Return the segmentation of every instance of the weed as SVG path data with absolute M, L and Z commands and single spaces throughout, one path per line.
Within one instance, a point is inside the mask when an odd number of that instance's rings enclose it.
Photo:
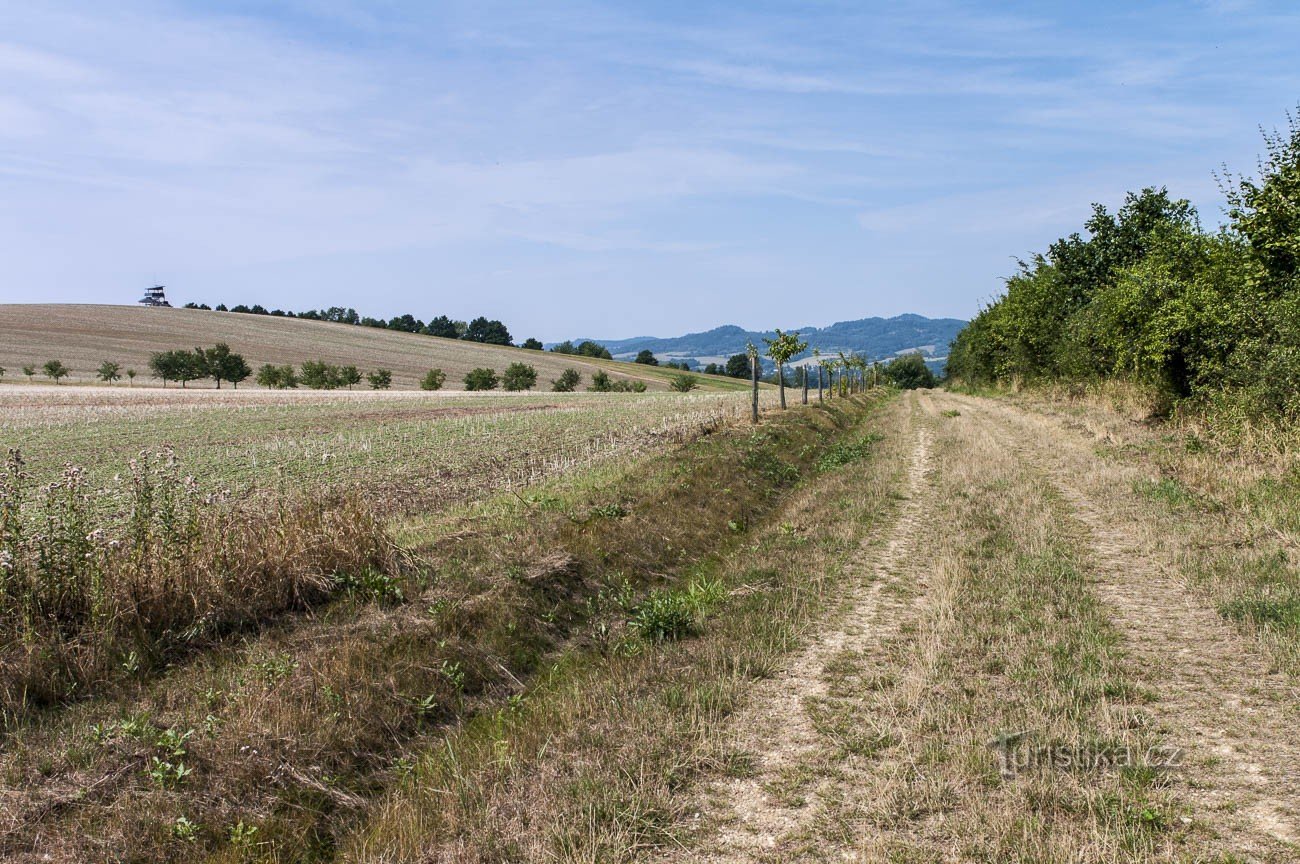
M 200 826 L 183 815 L 179 815 L 173 822 L 171 828 L 171 835 L 176 839 L 186 842 L 192 843 L 197 841 L 201 830 Z
M 836 444 L 821 456 L 817 464 L 819 470 L 824 472 L 838 468 L 865 457 L 871 452 L 872 446 L 880 440 L 882 436 L 878 433 L 872 432 L 853 442 Z

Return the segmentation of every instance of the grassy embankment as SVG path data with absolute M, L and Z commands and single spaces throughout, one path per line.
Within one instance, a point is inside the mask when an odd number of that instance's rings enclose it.
M 651 649 L 656 631 L 673 632 L 720 600 L 719 589 L 692 579 L 693 568 L 723 548 L 746 542 L 827 447 L 851 432 L 863 408 L 844 402 L 824 411 L 798 411 L 765 421 L 758 431 L 723 425 L 705 437 L 623 465 L 608 464 L 530 491 L 434 516 L 399 533 L 412 558 L 408 566 L 348 570 L 332 579 L 328 602 L 292 604 L 302 613 L 231 639 L 207 632 L 201 645 L 137 673 L 129 652 L 106 679 L 90 682 L 89 698 L 11 720 L 5 744 L 3 773 L 9 807 L 0 846 L 10 856 L 41 852 L 57 858 L 124 856 L 139 860 L 191 860 L 206 853 L 221 858 L 325 859 L 376 799 L 410 773 L 412 753 L 433 745 L 458 718 L 473 717 L 513 696 L 564 646 L 604 647 L 617 656 Z M 696 586 L 683 597 L 672 589 L 684 584 Z

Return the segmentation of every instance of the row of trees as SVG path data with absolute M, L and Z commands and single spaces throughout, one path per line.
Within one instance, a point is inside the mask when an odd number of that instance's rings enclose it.
M 502 321 L 481 316 L 467 322 L 453 319 L 445 315 L 439 315 L 425 322 L 408 313 L 387 320 L 359 315 L 355 309 L 335 306 L 327 309 L 295 312 L 278 309 L 269 310 L 259 304 L 249 305 L 239 304 L 229 307 L 224 304 L 217 304 L 215 311 L 294 318 L 340 323 L 455 339 L 508 346 L 514 344 L 509 330 Z M 518 347 L 541 350 L 543 346 L 538 340 L 529 338 Z M 214 309 L 206 304 L 189 302 L 183 308 L 209 310 Z
M 1219 182 L 1229 204 L 1227 225 L 1205 232 L 1189 202 L 1172 199 L 1163 187 L 1132 192 L 1114 215 L 1097 204 L 1083 231 L 1061 239 L 1025 263 L 1007 280 L 1005 293 L 982 310 L 953 342 L 948 365 L 950 377 L 970 382 L 1119 379 L 1156 389 L 1171 406 L 1183 401 L 1210 409 L 1229 409 L 1239 416 L 1300 418 L 1300 186 L 1300 123 L 1292 119 L 1285 133 L 1268 135 L 1258 179 L 1222 176 Z
M 213 378 L 219 390 L 223 381 L 231 383 L 235 387 L 253 373 L 242 355 L 232 351 L 226 343 L 219 343 L 210 348 L 178 349 L 153 353 L 148 361 L 152 375 L 162 380 L 164 388 L 168 382 L 180 382 L 183 388 L 189 381 Z

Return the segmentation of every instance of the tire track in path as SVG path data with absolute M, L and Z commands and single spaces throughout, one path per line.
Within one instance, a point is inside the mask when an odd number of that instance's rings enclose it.
M 1300 860 L 1300 749 L 1295 684 L 1273 669 L 1257 648 L 1197 597 L 1179 574 L 1170 554 L 1158 551 L 1159 526 L 1145 523 L 1141 503 L 1135 500 L 1127 467 L 1102 461 L 1088 443 L 1050 419 L 993 400 L 950 397 L 966 411 L 979 411 L 1005 431 L 1006 446 L 1039 464 L 1089 535 L 1098 595 L 1108 605 L 1131 653 L 1134 676 L 1157 695 L 1147 710 L 1156 717 L 1171 744 L 1187 751 L 1181 795 L 1192 807 L 1193 820 L 1227 852 L 1251 862 L 1292 862 Z
M 883 642 L 899 628 L 901 607 L 910 603 L 905 592 L 885 592 L 901 579 L 900 566 L 915 547 L 924 508 L 925 478 L 930 467 L 930 432 L 914 419 L 915 442 L 906 474 L 906 498 L 883 547 L 866 538 L 855 556 L 855 573 L 849 577 L 855 595 L 849 612 L 834 629 L 802 650 L 774 677 L 757 685 L 750 708 L 735 717 L 736 749 L 753 757 L 753 770 L 748 776 L 722 781 L 713 787 L 706 818 L 719 825 L 700 851 L 690 854 L 691 862 L 751 862 L 773 853 L 782 838 L 805 827 L 815 808 L 803 804 L 790 805 L 767 791 L 785 774 L 813 761 L 826 744 L 808 709 L 826 696 L 825 667 L 843 650 L 872 642 Z

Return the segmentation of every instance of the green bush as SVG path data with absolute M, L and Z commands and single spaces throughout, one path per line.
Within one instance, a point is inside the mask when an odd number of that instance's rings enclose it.
M 469 391 L 483 391 L 496 389 L 499 383 L 498 377 L 492 368 L 476 368 L 464 376 L 464 388 Z
M 431 368 L 423 377 L 420 383 L 421 390 L 432 391 L 440 390 L 445 382 L 446 376 L 444 372 L 438 368 Z
M 692 391 L 698 387 L 698 378 L 694 375 L 687 373 L 681 373 L 671 377 L 669 384 L 670 388 L 674 391 L 683 393 Z
M 592 383 L 587 389 L 592 392 L 609 392 L 612 388 L 611 378 L 608 373 L 603 370 L 598 370 L 592 377 Z
M 552 390 L 555 392 L 573 392 L 581 380 L 581 375 L 576 369 L 569 368 L 564 370 L 558 378 L 552 381 Z
M 537 378 L 537 372 L 533 366 L 520 362 L 509 364 L 502 376 L 502 385 L 506 391 L 523 391 L 531 389 L 535 385 Z
M 392 378 L 392 371 L 384 368 L 379 368 L 365 376 L 372 390 L 385 390 L 391 388 Z

